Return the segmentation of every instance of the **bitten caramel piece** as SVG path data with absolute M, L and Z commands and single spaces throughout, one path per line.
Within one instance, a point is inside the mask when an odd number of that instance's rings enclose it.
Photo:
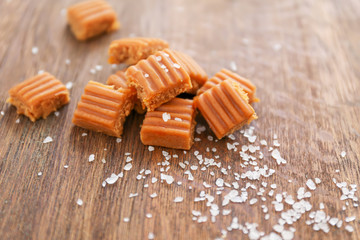
M 172 51 L 166 48 L 164 51 L 159 51 L 145 60 L 139 61 L 136 65 L 129 67 L 126 71 L 126 76 L 128 84 L 136 88 L 138 97 L 144 106 L 146 106 L 148 111 L 152 111 L 164 103 L 170 100 L 179 94 L 184 92 L 192 88 L 190 77 L 176 57 Z
M 147 112 L 143 122 L 140 134 L 141 140 L 144 145 L 148 145 L 161 146 L 170 148 L 183 149 L 189 150 L 193 144 L 194 130 L 196 124 L 195 119 L 196 112 L 193 106 L 193 101 L 188 99 L 175 98 L 170 101 L 162 105 L 152 112 Z
M 49 73 L 45 72 L 34 77 L 26 80 L 10 89 L 9 92 L 10 97 L 6 101 L 10 103 L 16 107 L 18 114 L 23 114 L 28 117 L 34 122 L 41 117 L 45 119 L 50 113 L 55 111 L 70 101 L 69 92 L 64 85 L 57 79 Z
M 69 7 L 67 10 L 67 19 L 71 29 L 75 36 L 79 40 L 85 40 L 94 37 L 103 33 L 117 30 L 120 26 L 120 24 L 117 20 L 116 13 L 112 8 L 106 1 L 102 0 L 90 0 L 88 1 L 82 2 Z
M 75 111 L 72 121 L 75 125 L 98 132 L 102 132 L 111 136 L 120 137 L 123 131 L 123 126 L 125 119 L 130 113 L 134 106 L 135 94 L 134 92 L 128 89 L 119 88 L 118 90 L 114 90 L 114 86 L 108 86 L 91 80 L 87 85 Z
M 187 93 L 194 94 L 196 94 L 197 90 L 208 80 L 208 77 L 206 73 L 203 68 L 200 67 L 200 66 L 193 58 L 186 54 L 178 51 L 173 50 L 173 51 L 175 55 L 179 60 L 182 64 L 181 64 L 188 73 L 190 77 L 192 85 L 191 89 L 187 91 Z
M 199 96 L 195 98 L 195 105 L 200 111 L 214 133 L 220 139 L 236 130 L 240 129 L 243 125 L 248 124 L 253 120 L 257 118 L 255 111 L 248 102 L 247 94 L 243 91 L 239 84 L 232 80 L 228 79 L 208 90 Z
M 113 85 L 115 89 L 123 88 L 125 89 L 129 89 L 129 90 L 134 92 L 135 96 L 136 94 L 136 89 L 133 87 L 129 87 L 127 83 L 125 75 L 125 71 L 122 70 L 117 72 L 114 74 L 110 75 L 106 83 L 108 85 Z M 146 111 L 146 109 L 142 107 L 142 105 L 139 99 L 136 98 L 135 100 L 135 104 L 134 108 L 136 112 L 140 114 L 144 114 Z
M 255 95 L 256 91 L 256 87 L 255 86 L 252 82 L 247 79 L 244 78 L 233 72 L 226 69 L 223 69 L 217 73 L 211 78 L 198 90 L 197 95 L 199 95 L 203 93 L 207 90 L 215 86 L 223 81 L 227 79 L 231 79 L 239 83 L 241 88 L 248 94 L 249 100 L 250 103 L 254 102 L 258 102 L 259 100 Z
M 147 58 L 158 51 L 162 50 L 169 47 L 169 44 L 165 41 L 161 39 L 151 38 L 125 38 L 113 41 L 110 46 L 108 51 L 109 55 L 108 63 L 112 64 L 116 64 L 125 63 L 130 65 L 135 64 L 139 61 Z

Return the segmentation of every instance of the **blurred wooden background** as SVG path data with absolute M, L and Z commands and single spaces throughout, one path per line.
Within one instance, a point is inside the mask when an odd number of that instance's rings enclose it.
M 27 1 L 15 0 L 1 0 L 0 8 L 0 109 L 5 114 L 0 116 L 0 239 L 147 239 L 149 233 L 153 233 L 156 239 L 214 239 L 222 236 L 234 217 L 238 217 L 240 224 L 258 223 L 257 229 L 269 234 L 281 215 L 272 208 L 273 197 L 268 196 L 269 186 L 265 188 L 266 202 L 231 204 L 225 207 L 232 212 L 226 216 L 218 215 L 214 224 L 210 220 L 209 207 L 203 202 L 193 202 L 201 191 L 211 194 L 220 208 L 223 197 L 231 189 L 226 187 L 222 195 L 216 195 L 215 181 L 218 176 L 230 183 L 234 181 L 233 176 L 225 175 L 216 167 L 192 171 L 195 181 L 189 182 L 178 162 L 190 161 L 190 165 L 199 165 L 193 151 L 197 150 L 205 156 L 206 147 L 216 147 L 223 167 L 231 166 L 231 171 L 241 173 L 247 171 L 240 167 L 239 152 L 227 151 L 228 138 L 217 142 L 207 140 L 207 135 L 213 135 L 208 128 L 204 133 L 195 135 L 202 140 L 195 143 L 191 151 L 184 155 L 182 151 L 157 148 L 151 153 L 140 142 L 139 129 L 143 116 L 132 114 L 127 120 L 121 144 L 114 138 L 75 127 L 71 123 L 71 118 L 84 87 L 89 80 L 104 82 L 115 69 L 107 64 L 107 47 L 113 39 L 132 36 L 159 37 L 168 40 L 172 47 L 190 54 L 203 66 L 210 76 L 222 68 L 236 68 L 240 74 L 252 80 L 258 87 L 258 96 L 262 101 L 254 105 L 260 119 L 253 123 L 258 139 L 264 139 L 271 143 L 274 134 L 278 134 L 281 154 L 288 164 L 279 166 L 267 155 L 261 164 L 277 170 L 273 176 L 255 181 L 237 181 L 242 188 L 249 182 L 259 187 L 261 182 L 276 183 L 275 194 L 285 192 L 294 196 L 299 187 L 305 187 L 306 179 L 318 177 L 322 181 L 309 199 L 314 211 L 319 210 L 319 203 L 324 202 L 326 215 L 343 219 L 348 216 L 356 216 L 356 220 L 348 224 L 355 228 L 352 234 L 342 228 L 330 227 L 330 233 L 316 232 L 304 222 L 310 219 L 307 212 L 293 226 L 296 230 L 293 239 L 357 239 L 360 233 L 359 220 L 359 208 L 354 207 L 352 201 L 340 201 L 341 191 L 333 182 L 333 178 L 349 184 L 360 184 L 360 1 L 318 0 L 272 0 L 268 1 L 252 0 L 240 1 L 228 0 L 194 1 L 188 0 L 168 1 L 152 0 L 130 1 L 110 0 L 123 26 L 120 31 L 85 42 L 77 42 L 66 25 L 65 9 L 77 0 L 52 1 L 48 0 Z M 61 109 L 58 117 L 52 115 L 47 119 L 33 123 L 23 116 L 18 117 L 15 109 L 6 103 L 7 92 L 10 87 L 36 74 L 40 70 L 46 70 L 64 82 L 73 82 L 70 104 Z M 171 160 L 169 174 L 182 184 L 151 183 L 151 176 L 160 180 L 159 162 L 163 162 L 162 149 L 180 156 Z M 121 172 L 125 164 L 125 152 L 131 152 L 133 168 L 113 185 L 101 186 L 102 182 L 113 173 Z M 209 219 L 204 224 L 192 220 L 192 210 L 199 211 Z M 226 239 L 240 239 L 248 237 L 237 229 L 227 233 Z M 141 180 L 135 179 L 141 169 L 150 169 L 152 174 Z M 265 220 L 261 204 L 269 207 L 270 220 Z M 239 133 L 235 133 L 236 140 L 242 145 L 249 142 Z M 104 68 L 95 74 L 89 72 L 98 64 Z M 41 142 L 49 135 L 55 140 L 47 145 Z M 256 198 L 257 190 L 249 189 L 249 199 Z M 185 200 L 179 204 L 172 202 L 176 196 L 182 196 Z M 33 46 L 39 47 L 38 55 L 31 54 Z M 89 164 L 88 156 L 95 153 L 95 161 Z M 204 181 L 214 187 L 207 189 L 202 185 Z M 83 206 L 75 204 L 78 198 L 83 200 Z M 159 196 L 153 199 L 148 196 L 155 192 Z M 129 193 L 138 193 L 137 197 L 129 198 Z M 343 150 L 348 154 L 343 158 L 339 155 Z M 131 218 L 129 222 L 122 221 L 127 217 Z M 65 65 L 66 58 L 72 63 Z M 200 116 L 199 122 L 206 125 Z M 151 212 L 151 219 L 145 216 Z M 212 170 L 216 176 L 209 175 Z

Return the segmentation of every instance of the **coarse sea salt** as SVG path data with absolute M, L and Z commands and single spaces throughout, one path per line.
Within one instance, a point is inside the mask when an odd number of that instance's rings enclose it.
M 112 173 L 110 177 L 105 180 L 107 184 L 113 184 L 118 180 L 119 176 L 113 173 Z
M 89 162 L 93 162 L 95 159 L 95 155 L 93 154 L 91 154 L 88 159 Z
M 79 198 L 76 203 L 80 206 L 84 205 L 83 204 L 83 200 Z
M 53 141 L 52 137 L 49 136 L 47 137 L 43 140 L 43 143 L 49 143 Z
M 162 115 L 162 118 L 164 122 L 166 122 L 171 119 L 171 115 L 168 113 L 164 112 Z
M 179 197 L 181 196 L 177 197 L 173 200 L 175 201 L 173 202 L 178 203 L 183 201 L 183 197 Z

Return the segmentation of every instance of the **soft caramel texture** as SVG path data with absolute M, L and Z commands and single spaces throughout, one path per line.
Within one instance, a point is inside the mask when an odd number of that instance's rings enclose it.
M 81 2 L 69 7 L 67 10 L 67 19 L 71 29 L 77 39 L 83 41 L 101 34 L 117 30 L 120 26 L 120 24 L 117 20 L 116 13 L 112 8 L 106 1 L 102 0 L 88 0 L 90 1 Z
M 161 146 L 171 148 L 182 149 L 189 150 L 193 144 L 194 130 L 196 124 L 195 119 L 196 112 L 193 106 L 193 100 L 175 98 L 170 101 L 162 105 L 155 110 L 146 114 L 143 123 L 140 134 L 141 140 L 143 144 L 148 145 Z M 163 113 L 170 114 L 170 119 L 165 122 L 163 118 Z
M 135 64 L 139 61 L 147 58 L 158 51 L 169 47 L 169 44 L 165 41 L 161 39 L 151 38 L 124 38 L 122 39 L 116 40 L 112 42 L 108 50 L 109 56 L 108 62 L 111 64 L 116 64 L 125 63 L 130 65 Z
M 10 96 L 7 101 L 16 107 L 18 114 L 23 114 L 28 117 L 34 122 L 41 117 L 45 119 L 50 113 L 55 111 L 70 101 L 69 92 L 63 84 L 53 76 L 49 73 L 45 72 L 27 80 L 13 87 L 9 91 Z
M 203 116 L 218 139 L 220 139 L 236 130 L 240 129 L 243 125 L 248 124 L 257 117 L 254 110 L 248 102 L 247 94 L 243 91 L 239 84 L 232 80 L 228 79 L 206 91 L 195 99 L 195 105 L 200 111 Z
M 136 94 L 136 89 L 128 86 L 125 75 L 125 71 L 122 70 L 117 72 L 114 74 L 110 75 L 106 83 L 108 85 L 113 85 L 115 89 L 123 88 L 124 89 L 129 89 L 129 90 L 134 92 L 135 96 Z M 136 112 L 140 114 L 144 114 L 146 111 L 145 107 L 144 109 L 139 99 L 137 97 L 135 100 L 135 104 L 134 108 Z
M 192 88 L 186 91 L 188 93 L 193 94 L 195 95 L 198 89 L 208 80 L 208 76 L 204 70 L 193 58 L 186 54 L 178 51 L 173 50 L 173 52 L 178 59 L 181 63 L 181 65 L 188 73 L 190 77 L 192 85 Z
M 174 98 L 179 94 L 184 92 L 192 88 L 192 86 L 189 75 L 181 65 L 179 61 L 171 50 L 167 49 L 163 51 L 159 51 L 145 60 L 141 60 L 135 65 L 128 68 L 126 72 L 126 76 L 129 86 L 135 87 L 137 90 L 137 96 L 148 111 L 152 111 L 164 103 Z
M 113 136 L 120 137 L 123 131 L 123 125 L 127 116 L 129 115 L 134 106 L 135 95 L 134 91 L 127 89 L 120 88 L 115 91 L 114 86 L 105 85 L 92 81 L 90 81 L 85 88 L 74 114 L 72 121 L 75 125 L 98 132 L 102 132 L 108 135 Z
M 260 100 L 255 96 L 256 92 L 256 88 L 254 84 L 250 81 L 247 79 L 242 77 L 235 73 L 231 71 L 226 69 L 223 69 L 217 73 L 211 78 L 198 90 L 197 95 L 199 95 L 203 93 L 207 90 L 215 86 L 223 81 L 227 79 L 231 79 L 237 82 L 244 91 L 248 94 L 249 100 L 250 103 L 254 102 L 258 102 Z

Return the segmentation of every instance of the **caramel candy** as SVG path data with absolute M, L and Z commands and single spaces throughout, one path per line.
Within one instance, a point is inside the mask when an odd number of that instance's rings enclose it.
M 109 55 L 108 63 L 113 64 L 125 63 L 130 65 L 135 64 L 139 61 L 147 58 L 158 51 L 162 50 L 169 47 L 168 43 L 162 39 L 150 38 L 125 38 L 113 41 L 110 46 L 108 51 Z
M 247 79 L 244 78 L 235 73 L 230 71 L 226 69 L 223 69 L 217 73 L 211 78 L 198 90 L 197 95 L 199 95 L 203 93 L 207 90 L 211 88 L 220 83 L 226 79 L 231 79 L 239 83 L 241 88 L 248 94 L 249 100 L 250 103 L 259 101 L 259 99 L 255 97 L 256 88 L 254 84 Z
M 123 131 L 123 125 L 127 116 L 129 115 L 134 106 L 135 96 L 135 92 L 128 89 L 119 88 L 116 91 L 113 86 L 104 85 L 98 82 L 90 81 L 85 88 L 74 114 L 72 121 L 75 125 L 98 132 L 102 132 L 108 135 L 113 136 L 120 137 Z
M 242 89 L 238 83 L 230 79 L 228 79 L 206 91 L 195 99 L 194 104 L 200 111 L 214 133 L 220 139 L 236 130 L 240 129 L 243 125 L 248 124 L 253 120 L 257 118 L 255 111 L 248 102 L 248 96 Z
M 148 111 L 152 111 L 164 103 L 170 100 L 179 94 L 184 92 L 192 88 L 190 77 L 176 57 L 174 53 L 168 49 L 163 50 L 165 51 L 159 51 L 145 60 L 141 60 L 135 65 L 128 68 L 126 72 L 126 76 L 128 84 L 136 88 L 138 97 L 144 106 L 146 106 Z
M 79 3 L 72 6 L 67 9 L 67 19 L 73 33 L 78 40 L 85 40 L 101 34 L 107 32 L 116 30 L 120 27 L 120 23 L 117 20 L 116 13 L 112 8 L 106 1 L 102 0 L 91 0 Z
M 200 66 L 193 58 L 186 54 L 178 51 L 173 50 L 173 52 L 182 64 L 181 64 L 188 73 L 190 77 L 192 84 L 193 87 L 189 90 L 186 92 L 192 94 L 196 94 L 197 90 L 208 80 L 208 77 L 206 73 L 203 68 L 200 67 Z
M 119 71 L 114 74 L 110 75 L 108 79 L 106 84 L 109 85 L 113 85 L 115 89 L 124 88 L 124 89 L 128 89 L 134 92 L 135 96 L 136 94 L 136 89 L 128 86 L 125 75 L 125 71 Z M 139 99 L 136 98 L 134 108 L 136 112 L 140 114 L 144 114 L 146 111 L 146 109 L 142 107 L 142 105 Z
M 50 113 L 55 111 L 70 101 L 69 92 L 64 85 L 57 79 L 49 73 L 45 72 L 27 80 L 13 87 L 9 91 L 10 96 L 6 101 L 17 107 L 17 114 L 23 114 L 28 117 L 34 122 L 41 117 L 45 119 Z
M 170 148 L 183 149 L 189 150 L 193 144 L 194 130 L 196 124 L 195 119 L 196 112 L 193 106 L 193 101 L 188 99 L 175 98 L 170 101 L 160 106 L 154 111 L 146 113 L 142 126 L 140 134 L 141 140 L 143 144 L 148 145 L 161 146 Z

